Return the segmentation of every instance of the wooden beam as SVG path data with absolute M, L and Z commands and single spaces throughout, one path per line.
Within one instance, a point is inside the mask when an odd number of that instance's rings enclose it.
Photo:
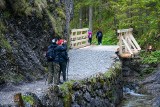
M 88 28 L 85 28 L 81 29 L 72 29 L 71 32 L 75 32 L 84 31 L 88 31 L 90 29 Z
M 130 54 L 133 54 L 130 48 L 124 38 L 122 36 L 122 40 L 127 48 Z
M 135 45 L 138 50 L 140 51 L 141 49 L 136 40 L 135 39 L 131 33 L 129 36 Z
M 117 34 L 118 33 L 130 32 L 133 31 L 133 28 L 131 28 L 127 29 L 117 30 Z

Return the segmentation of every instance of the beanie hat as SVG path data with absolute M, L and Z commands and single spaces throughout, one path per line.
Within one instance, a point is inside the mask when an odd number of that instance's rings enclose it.
M 63 41 L 65 40 L 62 39 L 58 40 L 58 45 L 62 44 L 62 42 L 65 42 Z

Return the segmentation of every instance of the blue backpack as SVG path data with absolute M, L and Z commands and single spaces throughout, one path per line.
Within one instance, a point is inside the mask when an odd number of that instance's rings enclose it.
M 48 49 L 46 53 L 46 57 L 48 61 L 53 61 L 55 58 L 56 57 L 53 45 L 49 45 L 51 46 L 48 46 Z

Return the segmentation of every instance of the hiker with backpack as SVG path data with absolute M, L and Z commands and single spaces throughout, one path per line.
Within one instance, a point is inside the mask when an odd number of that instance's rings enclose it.
M 90 30 L 88 30 L 88 41 L 90 44 L 91 46 L 92 40 L 92 31 Z
M 103 34 L 101 30 L 99 30 L 96 35 L 96 37 L 98 41 L 98 45 L 101 45 L 102 44 L 102 40 Z
M 61 84 L 66 81 L 67 80 L 66 77 L 66 70 L 68 59 L 69 61 L 67 50 L 67 41 L 62 39 L 58 40 L 58 47 L 56 47 L 56 48 L 58 54 L 55 60 L 59 60 L 60 70 L 58 76 L 58 80 L 60 84 Z M 63 77 L 63 82 L 61 81 L 60 80 L 60 76 L 61 72 Z
M 53 82 L 53 78 L 54 76 L 55 77 L 54 73 L 59 71 L 60 69 L 59 63 L 56 61 L 55 62 L 55 58 L 57 54 L 55 50 L 55 48 L 59 45 L 56 44 L 57 40 L 56 37 L 54 40 L 53 38 L 51 45 L 48 46 L 48 49 L 46 55 L 47 60 L 48 64 L 48 84 L 52 84 Z M 54 82 L 58 81 L 54 78 Z

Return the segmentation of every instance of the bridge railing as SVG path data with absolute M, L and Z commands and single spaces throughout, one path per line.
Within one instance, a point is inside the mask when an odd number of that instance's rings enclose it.
M 84 47 L 88 45 L 89 45 L 88 40 L 88 30 L 90 29 L 86 28 L 82 28 L 84 29 L 73 29 L 71 30 L 70 41 L 70 47 L 73 48 L 79 48 Z
M 131 29 L 127 29 L 117 30 L 117 31 L 119 35 L 118 34 L 119 44 L 118 42 L 119 48 L 119 55 L 122 57 L 129 58 L 130 57 L 134 57 L 134 55 L 138 54 L 141 49 L 137 42 L 133 36 L 132 34 L 133 28 L 129 28 Z

